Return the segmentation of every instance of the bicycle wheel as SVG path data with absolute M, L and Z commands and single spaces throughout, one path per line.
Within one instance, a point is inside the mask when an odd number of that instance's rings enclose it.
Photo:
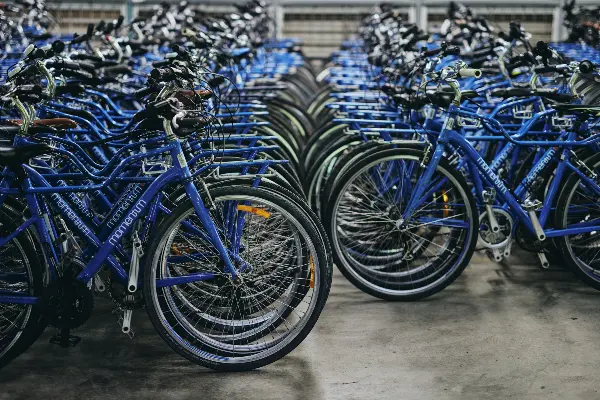
M 33 236 L 29 231 L 25 231 L 0 248 L 0 296 L 32 296 L 41 297 L 43 288 L 43 263 L 33 242 Z M 45 323 L 41 319 L 40 311 L 38 306 L 30 304 L 0 303 L 0 368 L 4 366 L 26 349 L 37 339 L 45 327 Z M 3 212 L 0 216 L 0 235 L 5 236 L 15 231 L 18 226 Z
M 563 259 L 576 276 L 595 289 L 600 290 L 600 192 L 596 191 L 589 183 L 585 183 L 579 176 L 574 173 L 566 180 L 556 204 L 556 216 L 555 225 L 557 229 L 598 226 L 598 230 L 582 233 L 576 233 L 569 235 L 555 238 L 555 242 L 561 253 Z M 596 154 L 585 161 L 585 165 L 597 174 L 600 173 L 600 154 Z M 594 179 L 596 185 L 600 184 L 600 179 Z
M 191 203 L 187 201 L 172 212 L 158 228 L 154 242 L 150 244 L 144 268 L 144 294 L 150 319 L 161 336 L 174 350 L 195 363 L 218 370 L 239 371 L 257 368 L 272 363 L 294 349 L 308 334 L 316 322 L 328 296 L 331 282 L 331 265 L 320 235 L 306 213 L 292 202 L 270 191 L 243 186 L 211 187 L 210 194 L 215 206 L 211 211 L 211 216 L 227 248 L 234 254 L 234 240 L 230 234 L 234 225 L 239 231 L 239 253 L 233 259 L 243 278 L 242 284 L 232 282 L 223 271 L 222 261 L 206 236 Z M 198 273 L 213 274 L 213 279 L 169 286 L 156 283 L 169 279 Z
M 375 153 L 348 169 L 332 191 L 325 223 L 332 242 L 335 263 L 347 279 L 360 289 L 374 296 L 390 300 L 416 300 L 435 294 L 453 282 L 462 272 L 471 258 L 476 242 L 478 227 L 478 212 L 475 201 L 463 177 L 443 160 L 435 172 L 422 200 L 414 213 L 405 221 L 401 221 L 402 211 L 419 179 L 422 172 L 421 163 L 423 152 L 419 150 L 403 149 L 393 149 Z

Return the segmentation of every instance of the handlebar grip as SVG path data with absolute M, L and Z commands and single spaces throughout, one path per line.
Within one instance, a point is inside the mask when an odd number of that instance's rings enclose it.
M 102 61 L 103 60 L 99 57 L 94 55 L 90 55 L 83 53 L 76 53 L 71 55 L 71 58 L 77 60 L 89 60 L 94 63 L 101 63 Z
M 122 25 L 124 21 L 124 17 L 123 15 L 119 15 L 119 16 L 114 27 L 114 29 L 115 31 L 119 29 Z
M 176 121 L 180 128 L 195 128 L 200 126 L 206 124 L 206 120 L 203 118 L 183 118 Z
M 457 46 L 451 46 L 453 47 L 448 47 L 443 51 L 444 55 L 460 55 L 460 48 Z
M 81 69 L 87 71 L 91 73 L 93 73 L 96 71 L 97 67 L 93 64 L 89 62 L 83 61 L 82 61 L 77 62 L 77 63 Z
M 172 71 L 168 68 L 154 68 L 150 73 L 150 77 L 157 81 L 160 80 L 165 79 L 171 75 L 172 75 Z
M 421 58 L 427 58 L 432 57 L 439 54 L 442 50 L 442 48 L 436 48 L 438 49 L 434 49 L 426 51 L 421 54 Z
M 52 44 L 52 49 L 54 52 L 54 54 L 59 54 L 63 52 L 65 48 L 66 47 L 64 42 L 60 40 L 55 40 Z
M 93 36 L 94 30 L 94 25 L 93 23 L 89 23 L 87 27 L 87 31 L 86 32 L 87 38 L 91 38 Z
M 509 71 L 511 71 L 519 67 L 526 66 L 530 64 L 522 60 L 520 60 L 510 64 L 505 64 L 505 68 Z
M 95 30 L 97 32 L 103 32 L 104 28 L 105 28 L 106 22 L 103 20 L 102 20 L 96 25 Z
M 583 60 L 579 65 L 579 69 L 581 73 L 588 74 L 593 72 L 596 71 L 596 65 L 592 62 L 588 60 Z
M 38 96 L 42 94 L 43 90 L 43 88 L 39 85 L 29 84 L 31 85 L 21 85 L 16 91 L 16 95 L 19 96 L 27 96 L 31 95 Z
M 172 98 L 166 98 L 168 99 L 156 102 L 152 102 L 147 104 L 146 109 L 148 112 L 153 113 L 159 114 L 163 111 L 169 110 L 174 106 L 174 102 L 176 102 L 176 100 Z
M 81 69 L 80 64 L 78 63 L 66 60 L 58 60 L 56 61 L 49 61 L 45 64 L 47 68 L 68 69 L 74 70 L 76 71 Z
M 131 68 L 129 66 L 121 64 L 122 65 L 118 65 L 105 67 L 102 70 L 105 75 L 111 75 L 128 74 L 132 72 Z
M 42 59 L 46 56 L 46 52 L 40 48 L 36 48 L 29 54 L 28 58 L 32 59 L 33 60 L 38 59 Z
M 547 73 L 554 72 L 564 74 L 562 73 L 567 73 L 569 70 L 568 66 L 564 65 L 554 65 L 550 66 L 539 66 L 534 68 L 534 71 L 539 74 L 543 73 Z
M 494 47 L 488 47 L 483 49 L 479 49 L 474 51 L 468 55 L 469 56 L 473 58 L 478 58 L 485 57 L 489 55 L 493 55 L 495 54 L 494 49 Z M 463 55 L 467 56 L 467 54 Z
M 11 77 L 11 80 L 16 78 L 19 77 L 23 77 L 35 75 L 35 74 L 39 73 L 39 69 L 36 64 L 31 64 L 26 66 L 22 69 L 15 75 Z
M 61 72 L 63 75 L 75 78 L 87 80 L 89 79 L 93 79 L 94 77 L 95 76 L 90 73 L 85 71 L 79 70 L 62 69 Z
M 66 83 L 68 84 L 62 86 L 58 86 L 57 85 L 55 94 L 58 95 L 67 95 L 65 94 L 73 95 L 77 95 L 82 93 L 86 90 L 85 89 L 81 84 L 77 83 Z
M 173 52 L 180 54 L 186 52 L 186 49 L 182 46 L 178 44 L 174 44 L 172 47 Z
M 140 89 L 135 92 L 135 97 L 139 99 L 141 99 L 146 96 L 152 93 L 157 91 L 157 89 L 153 87 L 146 87 L 141 89 Z
M 462 77 L 474 77 L 478 79 L 482 76 L 482 73 L 480 69 L 464 68 L 459 70 L 459 75 Z
M 222 76 L 215 76 L 215 77 L 211 79 L 208 81 L 208 85 L 212 87 L 215 87 L 222 84 L 224 81 L 225 83 L 225 78 Z
M 152 63 L 152 66 L 155 68 L 161 68 L 169 66 L 172 62 L 172 60 L 163 60 L 161 61 L 157 61 Z
M 150 74 L 153 79 L 157 81 L 161 80 L 166 82 L 167 81 L 171 81 L 177 78 L 178 75 L 182 76 L 185 72 L 183 70 L 173 67 L 168 67 L 166 68 L 153 69 Z
M 106 26 L 105 30 L 102 32 L 106 35 L 109 35 L 114 29 L 115 26 L 113 22 L 109 22 Z
M 78 44 L 83 42 L 87 40 L 88 38 L 87 34 L 81 35 L 74 34 L 73 38 L 70 43 L 73 44 Z
M 401 34 L 402 38 L 405 38 L 412 34 L 417 33 L 419 30 L 418 26 L 414 25 L 413 25 L 404 32 Z
M 539 74 L 552 72 L 556 72 L 556 68 L 553 66 L 538 66 L 534 68 L 534 71 Z

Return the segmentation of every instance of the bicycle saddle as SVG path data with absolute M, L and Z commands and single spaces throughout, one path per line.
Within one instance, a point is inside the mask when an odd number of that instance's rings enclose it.
M 448 107 L 452 102 L 454 98 L 454 92 L 427 92 L 416 97 L 404 95 L 397 95 L 393 96 L 394 100 L 401 104 L 405 104 L 410 108 L 417 109 L 427 104 L 433 104 L 439 107 Z M 475 90 L 465 90 L 461 92 L 461 100 L 472 99 L 480 96 Z
M 52 149 L 50 146 L 44 143 L 40 143 L 38 144 L 33 144 L 21 146 L 0 146 L 0 166 L 14 167 L 28 162 L 29 159 L 45 154 L 51 153 Z
M 78 126 L 76 122 L 70 119 L 66 118 L 54 118 L 50 119 L 41 119 L 33 121 L 33 127 L 44 128 L 42 127 L 47 127 L 51 128 L 60 130 L 77 128 Z M 22 120 L 9 120 L 8 122 L 13 125 L 19 126 L 22 124 Z M 37 133 L 42 133 L 38 131 Z
M 576 104 L 553 104 L 551 107 L 560 112 L 575 112 L 582 113 L 590 115 L 600 115 L 600 106 L 595 106 Z
M 524 97 L 537 96 L 545 98 L 554 101 L 565 102 L 573 100 L 573 96 L 569 94 L 557 93 L 557 89 L 553 88 L 544 88 L 536 89 L 535 91 L 530 88 L 520 87 L 513 87 L 511 88 L 501 88 L 495 89 L 490 92 L 493 97 L 509 98 L 512 97 Z

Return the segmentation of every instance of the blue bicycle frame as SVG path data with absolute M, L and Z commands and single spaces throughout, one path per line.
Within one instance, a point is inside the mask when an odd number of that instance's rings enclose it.
M 403 219 L 407 220 L 424 200 L 425 191 L 449 144 L 459 150 L 475 166 L 480 175 L 490 183 L 504 202 L 503 207 L 509 211 L 515 220 L 520 220 L 531 233 L 535 233 L 534 226 L 530 217 L 513 194 L 483 159 L 467 138 L 452 129 L 458 115 L 472 116 L 476 114 L 461 111 L 456 105 L 450 105 L 448 116 L 439 135 L 430 160 L 418 182 L 402 215 Z M 546 198 L 543 204 L 541 224 L 543 228 L 559 184 L 567 168 L 572 171 L 595 192 L 600 194 L 600 187 L 590 178 L 570 162 L 568 148 L 588 144 L 593 137 L 582 141 L 575 141 L 572 133 L 565 141 L 540 141 L 522 142 L 527 144 L 551 147 L 552 146 L 564 146 L 561 158 L 555 179 L 551 187 L 550 198 Z M 588 223 L 580 223 L 565 229 L 548 229 L 544 231 L 546 238 L 598 231 L 600 226 Z M 538 162 L 531 173 L 538 173 L 553 155 L 551 148 Z M 517 193 L 523 193 L 522 185 L 517 189 Z M 439 221 L 443 223 L 452 224 L 452 221 Z M 478 116 L 489 121 L 494 121 L 482 116 Z
M 127 273 L 112 256 L 122 237 L 126 235 L 164 187 L 172 183 L 182 183 L 201 223 L 224 263 L 225 271 L 235 280 L 238 274 L 221 239 L 206 207 L 194 183 L 178 139 L 167 144 L 162 150 L 169 151 L 173 161 L 173 166 L 154 180 L 119 222 L 102 244 L 88 226 L 45 179 L 31 167 L 23 166 L 27 170 L 28 177 L 24 179 L 23 189 L 32 216 L 24 222 L 13 233 L 0 239 L 0 246 L 13 239 L 31 226 L 35 225 L 44 248 L 50 248 L 55 269 L 58 261 L 49 231 L 50 229 L 42 212 L 43 207 L 36 196 L 43 193 L 52 193 L 46 199 L 59 210 L 59 214 L 65 218 L 73 229 L 97 249 L 96 253 L 76 278 L 83 282 L 87 282 L 97 274 L 104 262 L 121 281 L 126 282 L 128 278 Z M 214 273 L 196 273 L 185 276 L 160 280 L 156 283 L 158 287 L 162 287 L 213 279 Z M 3 292 L 0 303 L 36 304 L 40 298 Z M 94 188 L 83 188 L 87 190 L 94 190 Z

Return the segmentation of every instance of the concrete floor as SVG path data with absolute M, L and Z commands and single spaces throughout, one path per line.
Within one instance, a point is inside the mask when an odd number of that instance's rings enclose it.
M 297 350 L 282 360 L 261 370 L 242 374 L 215 373 L 192 364 L 173 353 L 154 332 L 144 313 L 135 313 L 136 337 L 132 340 L 121 334 L 107 302 L 101 301 L 94 316 L 79 332 L 84 338 L 78 347 L 66 350 L 47 344 L 49 332 L 28 351 L 0 372 L 0 399 L 184 399 L 549 399 L 600 399 L 600 293 L 575 281 L 569 273 L 560 269 L 540 271 L 530 255 L 522 255 L 503 265 L 491 263 L 483 256 L 477 256 L 462 277 L 442 293 L 419 303 L 390 303 L 375 299 L 357 290 L 336 272 L 329 302 L 315 330 Z

